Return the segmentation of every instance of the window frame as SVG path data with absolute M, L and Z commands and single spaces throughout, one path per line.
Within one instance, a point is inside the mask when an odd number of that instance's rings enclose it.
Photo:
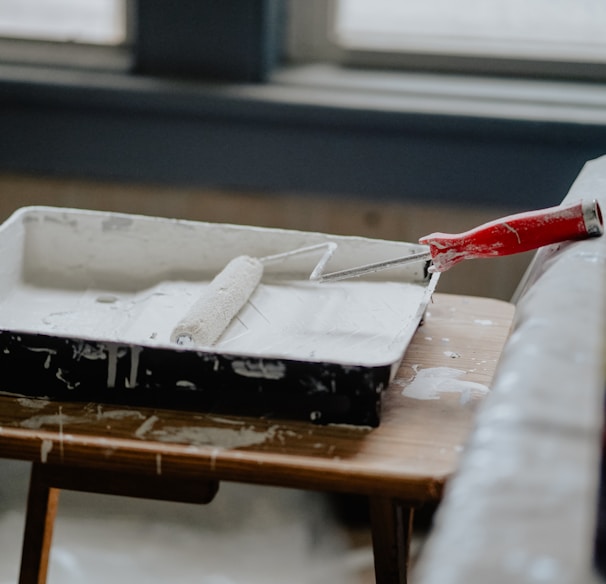
M 159 75 L 172 75 L 243 82 L 264 82 L 278 60 L 281 47 L 282 2 L 278 0 L 233 0 L 226 2 L 219 0 L 181 0 L 177 4 L 163 0 L 133 0 L 133 12 L 135 26 L 133 47 L 135 72 L 142 74 Z

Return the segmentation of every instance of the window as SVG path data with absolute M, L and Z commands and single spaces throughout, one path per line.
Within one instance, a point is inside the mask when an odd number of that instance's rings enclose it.
M 291 41 L 292 54 L 304 58 L 335 58 L 348 64 L 468 72 L 523 74 L 574 77 L 606 77 L 606 3 L 600 0 L 375 0 L 371 3 L 365 0 L 313 0 L 306 8 L 298 7 L 293 12 L 294 18 L 301 21 L 301 27 L 309 29 L 311 24 L 323 23 L 314 39 Z M 303 37 L 295 22 L 292 26 L 295 36 Z
M 238 187 L 277 191 L 338 193 L 385 198 L 515 204 L 522 208 L 546 206 L 559 201 L 585 161 L 603 154 L 606 141 L 606 84 L 575 81 L 496 78 L 477 75 L 426 74 L 428 67 L 437 70 L 445 64 L 431 61 L 429 53 L 413 53 L 406 67 L 424 68 L 422 73 L 386 71 L 340 66 L 339 62 L 360 64 L 359 57 L 389 58 L 389 51 L 365 50 L 363 44 L 345 46 L 345 32 L 354 30 L 353 22 L 339 16 L 337 0 L 120 0 L 106 0 L 129 9 L 125 45 L 95 44 L 89 35 L 87 44 L 0 39 L 0 125 L 3 139 L 0 149 L 0 171 L 6 171 L 172 183 Z M 283 55 L 283 36 L 289 39 L 289 55 L 313 65 L 274 67 Z M 0 16 L 25 7 L 26 0 L 0 0 Z M 462 56 L 457 64 L 471 67 L 487 60 Z M 102 0 L 68 0 L 80 8 Z M 590 63 L 568 63 L 575 75 Z M 74 41 L 74 27 L 60 38 Z M 376 12 L 382 0 L 367 0 Z M 106 33 L 103 42 L 119 42 Z M 510 64 L 519 66 L 522 59 L 509 59 Z M 39 0 L 47 6 L 59 0 Z M 495 73 L 492 63 L 485 71 Z M 564 0 L 549 0 L 554 6 Z
M 278 53 L 283 0 L 214 0 L 169 2 L 165 0 L 28 0 L 0 0 L 0 63 L 19 65 L 38 65 L 74 68 L 87 72 L 109 71 L 122 73 L 126 76 L 132 73 L 166 77 L 187 77 L 191 79 L 242 81 L 263 81 L 276 62 Z
M 83 2 L 79 0 L 0 0 L 0 36 L 4 37 L 36 40 L 85 43 L 107 45 L 115 45 L 123 43 L 126 37 L 126 15 L 125 0 L 87 0 Z

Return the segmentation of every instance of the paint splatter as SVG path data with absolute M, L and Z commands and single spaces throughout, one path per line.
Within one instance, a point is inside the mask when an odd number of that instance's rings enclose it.
M 195 446 L 206 445 L 225 448 L 240 448 L 260 444 L 275 437 L 278 426 L 272 426 L 265 431 L 257 431 L 251 426 L 244 426 L 238 429 L 226 428 L 204 427 L 199 426 L 193 427 L 172 427 L 168 426 L 150 433 L 153 439 L 163 442 L 187 443 Z
M 488 387 L 479 383 L 461 379 L 466 373 L 466 371 L 447 367 L 425 368 L 417 371 L 415 377 L 409 382 L 398 380 L 394 383 L 404 386 L 402 393 L 403 396 L 415 399 L 428 400 L 435 400 L 440 398 L 442 393 L 456 393 L 460 394 L 460 400 L 462 405 L 470 401 L 472 397 L 484 395 L 489 391 Z
M 23 397 L 16 399 L 19 405 L 26 408 L 38 410 L 44 408 L 51 403 L 46 399 L 42 399 L 28 398 Z
M 39 415 L 31 417 L 20 422 L 20 427 L 31 429 L 39 429 L 45 426 L 58 426 L 61 434 L 64 426 L 78 424 L 84 424 L 90 422 L 90 416 L 86 415 L 78 416 L 64 414 L 60 406 L 58 414 Z M 102 411 L 100 405 L 94 417 L 99 420 L 144 419 L 144 415 L 140 412 L 135 410 L 116 410 Z
M 49 454 L 53 447 L 53 442 L 50 440 L 42 440 L 40 452 L 40 459 L 42 463 L 46 463 L 48 458 L 48 454 Z
M 238 375 L 253 378 L 261 378 L 273 380 L 282 379 L 286 373 L 286 366 L 283 362 L 270 363 L 266 363 L 262 361 L 257 362 L 252 360 L 236 360 L 232 362 L 232 370 Z
M 144 438 L 146 434 L 150 431 L 153 426 L 159 419 L 156 415 L 152 415 L 143 422 L 135 432 L 135 436 L 138 438 Z
M 43 415 L 35 416 L 20 422 L 20 427 L 31 429 L 39 429 L 47 425 L 59 426 L 60 430 L 65 423 L 76 423 L 84 420 L 78 417 L 66 415 L 60 412 L 59 414 Z

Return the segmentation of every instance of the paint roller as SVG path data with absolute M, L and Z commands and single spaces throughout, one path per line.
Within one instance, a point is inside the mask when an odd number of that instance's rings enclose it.
M 434 233 L 420 239 L 419 243 L 425 246 L 424 250 L 407 256 L 325 274 L 323 270 L 337 247 L 335 242 L 327 242 L 257 259 L 246 256 L 236 257 L 216 276 L 200 298 L 172 332 L 171 341 L 184 345 L 211 345 L 215 343 L 254 292 L 262 277 L 265 263 L 283 261 L 295 255 L 313 252 L 325 247 L 325 252 L 308 279 L 323 282 L 351 278 L 417 261 L 430 262 L 430 271 L 446 271 L 459 262 L 468 259 L 494 257 L 519 253 L 547 245 L 567 240 L 598 236 L 603 234 L 603 219 L 599 204 L 594 200 L 511 215 L 479 226 L 461 234 Z
M 172 341 L 182 345 L 196 345 L 207 346 L 215 343 L 253 293 L 260 281 L 263 274 L 263 264 L 259 259 L 247 256 L 238 256 L 230 261 L 226 266 L 211 282 L 204 292 L 173 330 L 171 337 Z
M 337 246 L 334 242 L 325 242 L 273 255 L 257 258 L 244 255 L 235 257 L 217 274 L 171 333 L 171 341 L 184 346 L 210 346 L 215 344 L 255 291 L 262 278 L 265 264 L 281 262 L 297 255 L 312 253 L 324 249 L 324 253 L 311 274 L 321 273 Z
M 420 238 L 418 243 L 424 246 L 424 250 L 401 257 L 324 274 L 322 270 L 315 270 L 309 278 L 318 282 L 328 282 L 347 279 L 416 262 L 428 262 L 428 272 L 444 272 L 464 260 L 505 256 L 524 252 L 560 242 L 601 236 L 604 232 L 603 217 L 599 203 L 595 200 L 585 201 L 581 200 L 573 203 L 510 215 L 481 225 L 463 233 L 453 234 L 437 232 Z

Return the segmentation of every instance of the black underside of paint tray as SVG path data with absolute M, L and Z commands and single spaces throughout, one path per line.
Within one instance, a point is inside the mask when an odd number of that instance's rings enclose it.
M 381 395 L 389 383 L 391 365 L 372 367 L 231 355 L 227 354 L 115 343 L 0 330 L 0 363 L 3 381 L 0 390 L 32 397 L 43 397 L 64 401 L 91 402 L 285 419 L 307 420 L 318 424 L 337 423 L 370 426 L 379 426 Z

